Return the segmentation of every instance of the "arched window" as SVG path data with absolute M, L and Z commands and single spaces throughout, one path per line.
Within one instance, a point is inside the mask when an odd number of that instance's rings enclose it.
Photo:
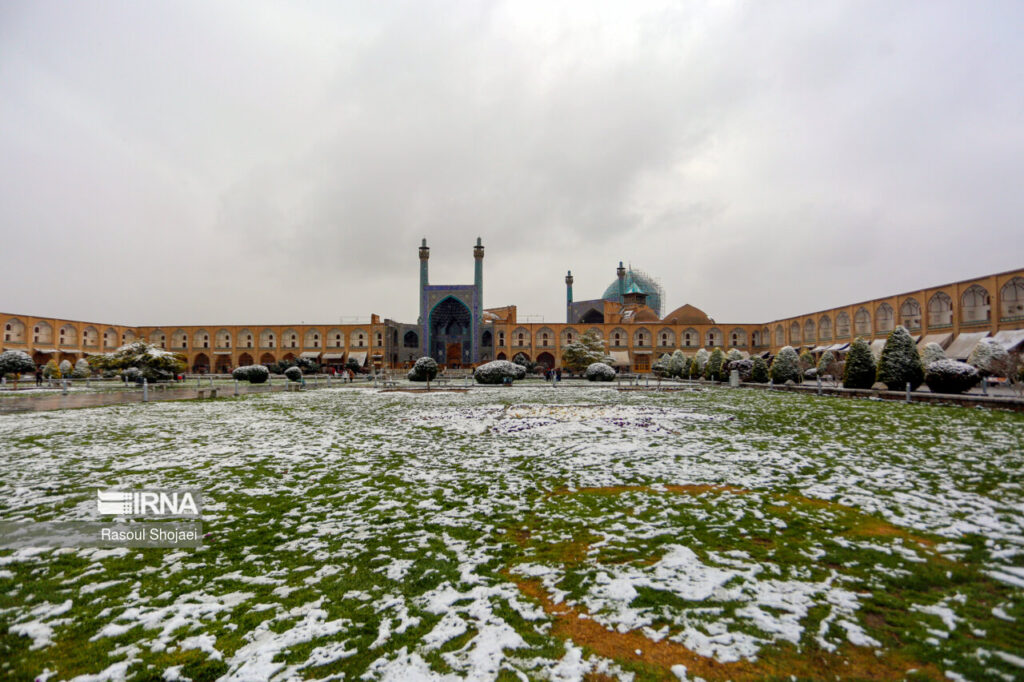
M 801 330 L 799 322 L 793 321 L 790 326 L 790 344 L 795 345 L 801 343 Z
M 832 330 L 831 319 L 826 315 L 819 320 L 819 338 L 822 340 L 831 340 L 832 336 Z
M 1018 277 L 1014 277 L 1002 287 L 1000 291 L 1001 313 L 1002 320 L 1010 320 L 1017 319 L 1024 316 L 1024 278 Z
M 894 326 L 894 312 L 891 306 L 887 303 L 883 303 L 877 310 L 876 315 L 876 328 L 878 332 L 889 332 L 893 330 Z
M 871 315 L 863 306 L 855 313 L 854 320 L 855 334 L 862 336 L 866 336 L 871 334 Z
M 978 285 L 972 285 L 963 293 L 961 301 L 961 314 L 962 322 L 967 323 L 975 323 L 988 321 L 990 318 L 990 300 L 987 290 Z
M 909 330 L 914 331 L 919 330 L 921 326 L 921 308 L 918 302 L 913 298 L 908 298 L 900 305 L 900 324 Z
M 850 317 L 846 311 L 842 311 L 836 315 L 836 334 L 837 338 L 848 338 L 850 335 Z
M 945 292 L 939 291 L 934 294 L 929 300 L 928 305 L 928 323 L 929 327 L 940 327 L 952 325 L 952 300 Z
M 775 327 L 775 346 L 785 346 L 785 332 L 783 326 L 780 324 Z

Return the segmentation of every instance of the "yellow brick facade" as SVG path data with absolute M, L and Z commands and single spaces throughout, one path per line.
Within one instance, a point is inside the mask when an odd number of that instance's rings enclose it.
M 517 323 L 515 306 L 497 310 L 499 319 L 493 322 L 492 346 L 483 348 L 482 361 L 512 357 L 521 352 L 532 360 L 561 366 L 561 347 L 593 329 L 606 341 L 608 350 L 628 352 L 634 371 L 647 372 L 655 359 L 678 348 L 689 355 L 701 348 L 737 349 L 751 353 L 776 352 L 783 346 L 812 347 L 848 342 L 859 336 L 869 339 L 885 338 L 894 326 L 902 324 L 915 335 L 985 331 L 1024 329 L 1024 268 L 761 323 L 667 324 L 660 322 L 610 322 L 598 324 Z M 226 371 L 245 364 L 270 363 L 313 353 L 322 364 L 339 366 L 349 358 L 362 359 L 366 366 L 405 367 L 418 351 L 404 346 L 398 332 L 375 315 L 366 324 L 250 325 L 186 325 L 134 326 L 6 313 L 0 313 L 4 350 L 24 350 L 40 365 L 50 359 L 75 361 L 86 356 L 110 351 L 137 338 L 185 355 L 190 371 Z

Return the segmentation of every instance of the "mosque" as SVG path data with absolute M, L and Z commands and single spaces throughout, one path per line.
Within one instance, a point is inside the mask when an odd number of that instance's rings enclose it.
M 933 341 L 945 347 L 948 357 L 965 358 L 980 338 L 992 335 L 1010 349 L 1024 348 L 1024 268 L 845 305 L 767 322 L 720 322 L 688 303 L 663 314 L 665 292 L 654 277 L 619 262 L 614 278 L 598 299 L 574 300 L 572 271 L 566 274 L 565 322 L 518 322 L 516 306 L 484 308 L 484 245 L 479 237 L 473 246 L 474 274 L 473 284 L 432 284 L 429 279 L 430 249 L 425 238 L 419 247 L 419 317 L 415 323 L 402 323 L 375 314 L 363 323 L 135 326 L 108 322 L 72 320 L 25 314 L 0 313 L 4 331 L 2 349 L 26 351 L 38 365 L 110 352 L 125 343 L 140 339 L 184 355 L 190 371 L 223 373 L 242 365 L 272 363 L 305 357 L 331 368 L 353 363 L 368 370 L 405 368 L 421 356 L 430 356 L 447 368 L 464 369 L 496 359 L 514 359 L 517 355 L 547 367 L 560 367 L 562 348 L 589 331 L 601 337 L 619 371 L 649 373 L 654 358 L 678 349 L 690 355 L 701 348 L 735 349 L 745 355 L 770 355 L 787 345 L 817 353 L 830 350 L 841 355 L 855 338 L 864 337 L 879 354 L 889 332 L 898 324 L 907 328 L 921 346 Z

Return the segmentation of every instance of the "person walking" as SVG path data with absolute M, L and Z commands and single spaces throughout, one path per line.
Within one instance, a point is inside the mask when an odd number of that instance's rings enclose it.
M 37 387 L 42 386 L 43 382 L 43 372 L 41 367 L 37 366 L 35 372 L 35 382 Z

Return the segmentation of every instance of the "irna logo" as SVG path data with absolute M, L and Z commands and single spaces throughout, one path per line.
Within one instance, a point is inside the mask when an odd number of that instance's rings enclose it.
M 98 510 L 101 515 L 136 516 L 155 516 L 159 517 L 182 516 L 200 517 L 200 496 L 198 491 L 188 490 L 115 491 L 98 491 L 97 496 Z

